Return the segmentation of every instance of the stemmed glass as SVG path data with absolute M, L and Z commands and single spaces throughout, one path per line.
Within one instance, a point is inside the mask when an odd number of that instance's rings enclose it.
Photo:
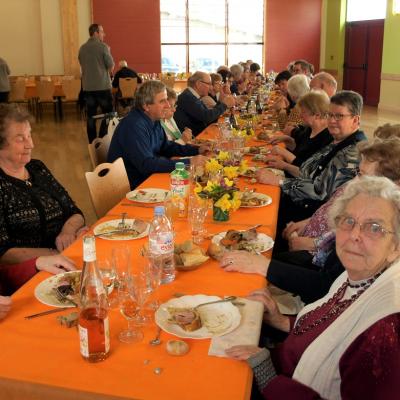
M 150 271 L 143 271 L 145 272 L 140 272 L 132 276 L 132 283 L 133 293 L 136 300 L 137 309 L 137 313 L 133 318 L 134 322 L 138 325 L 144 325 L 151 321 L 143 312 L 143 307 L 147 300 L 150 294 L 153 290 L 152 285 L 152 277 Z
M 163 262 L 163 255 L 147 255 L 148 261 L 147 267 L 149 274 L 149 283 L 151 290 L 151 294 L 156 292 L 161 283 L 162 268 Z M 150 296 L 153 297 L 152 301 L 147 304 L 149 308 L 154 311 L 158 309 L 159 303 L 155 296 Z
M 118 285 L 116 284 L 117 274 L 113 262 L 108 259 L 103 260 L 98 260 L 97 265 L 101 274 L 102 279 L 104 287 L 105 287 L 108 299 L 108 304 L 110 308 L 115 307 L 118 303 L 118 297 L 116 294 L 116 290 L 114 290 Z
M 118 295 L 119 303 L 119 308 L 122 315 L 126 318 L 128 323 L 128 327 L 120 332 L 118 336 L 120 341 L 126 343 L 132 343 L 140 341 L 143 339 L 143 334 L 140 330 L 134 329 L 133 324 L 137 317 L 140 310 L 139 301 L 138 303 L 137 293 L 134 288 L 133 276 L 126 274 L 119 279 Z
M 208 212 L 209 208 L 209 203 L 208 199 L 202 199 L 195 195 L 191 195 L 189 199 L 189 213 L 188 211 L 189 218 L 189 222 L 191 230 L 192 238 L 193 243 L 198 244 L 202 242 L 204 237 L 206 233 L 204 227 L 204 222 Z

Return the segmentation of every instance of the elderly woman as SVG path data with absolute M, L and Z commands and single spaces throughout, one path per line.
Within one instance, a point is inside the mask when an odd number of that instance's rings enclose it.
M 291 134 L 292 130 L 298 125 L 302 123 L 300 111 L 297 107 L 290 108 L 290 103 L 286 98 L 282 98 L 282 102 L 278 108 L 278 123 L 281 130 L 286 134 Z M 287 87 L 288 93 L 293 102 L 296 103 L 303 96 L 310 91 L 309 78 L 305 75 L 293 75 L 288 81 L 288 85 Z
M 39 256 L 54 254 L 68 247 L 76 238 L 84 224 L 84 219 L 81 212 L 76 206 L 65 190 L 56 180 L 41 161 L 31 159 L 31 154 L 33 147 L 29 114 L 14 105 L 0 105 L 0 255 L 2 264 L 10 264 L 19 262 Z
M 385 178 L 365 177 L 348 185 L 342 197 L 338 199 L 331 213 L 331 219 L 336 229 L 336 252 L 346 270 L 337 278 L 326 296 L 304 308 L 298 315 L 295 321 L 279 312 L 277 305 L 267 290 L 253 293 L 252 299 L 262 301 L 264 305 L 264 321 L 273 327 L 290 334 L 281 346 L 270 352 L 253 346 L 236 346 L 226 350 L 227 354 L 234 359 L 247 361 L 253 369 L 257 383 L 264 397 L 270 399 L 294 398 L 299 399 L 396 399 L 400 389 L 400 371 L 399 367 L 400 351 L 399 341 L 400 333 L 400 264 L 399 227 L 400 215 L 400 191 L 397 185 Z
M 327 128 L 327 120 L 326 116 L 329 110 L 330 99 L 326 93 L 322 91 L 312 91 L 301 97 L 297 103 L 303 123 L 302 125 L 294 129 L 291 136 L 285 135 L 274 136 L 270 142 L 272 144 L 276 144 L 282 142 L 286 143 L 286 148 L 278 146 L 274 146 L 271 151 L 272 155 L 267 157 L 267 163 L 269 167 L 281 169 L 291 176 L 299 176 L 299 167 L 310 157 L 315 153 L 333 141 L 333 139 Z
M 289 225 L 284 232 L 289 244 L 291 251 L 278 253 L 274 252 L 272 259 L 257 255 L 252 255 L 246 252 L 235 252 L 227 253 L 222 260 L 222 265 L 227 265 L 227 271 L 252 272 L 266 276 L 268 282 L 282 289 L 300 296 L 304 303 L 310 303 L 325 295 L 333 282 L 343 271 L 343 267 L 334 250 L 335 236 L 328 226 L 328 215 L 332 206 L 337 198 L 343 193 L 346 185 L 342 185 L 334 194 L 330 200 L 318 209 L 308 222 L 304 232 L 310 237 L 302 236 L 302 232 L 291 228 L 296 227 L 296 223 Z M 390 179 L 396 183 L 400 184 L 400 140 L 397 136 L 385 140 L 377 139 L 370 143 L 362 142 L 358 145 L 361 157 L 359 176 L 382 176 Z
M 333 138 L 333 142 L 326 146 L 309 158 L 301 165 L 298 177 L 282 179 L 266 169 L 260 169 L 257 173 L 258 181 L 265 184 L 280 186 L 282 190 L 282 195 L 278 220 L 278 229 L 280 233 L 288 221 L 297 221 L 309 217 L 322 204 L 327 201 L 337 188 L 355 176 L 359 162 L 359 157 L 356 147 L 358 142 L 366 139 L 364 133 L 359 130 L 359 124 L 362 107 L 362 98 L 358 93 L 351 91 L 341 91 L 331 98 L 330 111 L 328 115 L 328 129 Z
M 166 88 L 167 94 L 167 98 L 170 108 L 165 111 L 165 118 L 161 119 L 160 122 L 164 130 L 167 137 L 169 141 L 174 141 L 183 145 L 190 142 L 192 139 L 192 132 L 190 128 L 185 128 L 183 133 L 180 131 L 173 117 L 176 107 L 177 95 L 175 91 L 171 88 L 167 86 Z
M 206 96 L 201 97 L 201 101 L 205 104 L 207 108 L 212 109 L 216 105 L 219 100 L 220 93 L 222 89 L 223 84 L 222 80 L 222 76 L 218 73 L 211 73 L 210 76 L 211 80 L 211 84 L 209 88 L 208 95 Z
M 244 70 L 243 66 L 239 64 L 233 64 L 230 68 L 231 75 L 232 81 L 230 88 L 231 93 L 234 94 L 239 95 L 238 88 L 238 81 L 243 80 L 245 80 L 243 76 Z

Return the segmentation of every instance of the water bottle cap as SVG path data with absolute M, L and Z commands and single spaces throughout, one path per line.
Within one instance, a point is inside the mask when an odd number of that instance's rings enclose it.
M 183 169 L 185 168 L 185 164 L 182 162 L 178 162 L 175 164 L 175 168 L 178 169 Z
M 165 213 L 165 207 L 163 206 L 156 206 L 154 209 L 154 215 L 164 215 Z

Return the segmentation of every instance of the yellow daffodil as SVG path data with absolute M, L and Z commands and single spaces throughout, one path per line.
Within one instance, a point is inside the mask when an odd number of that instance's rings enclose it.
M 248 161 L 246 160 L 242 160 L 239 167 L 239 171 L 240 173 L 244 173 L 248 170 L 249 166 L 248 165 Z
M 226 166 L 228 167 L 224 167 L 223 171 L 224 175 L 225 176 L 230 179 L 232 179 L 238 176 L 239 168 L 240 167 L 232 166 Z
M 196 187 L 193 189 L 196 194 L 199 194 L 203 189 L 203 188 L 197 181 L 196 183 Z
M 239 192 L 234 192 L 231 200 L 231 204 L 232 210 L 236 210 L 240 207 L 241 203 L 241 193 Z
M 221 161 L 225 161 L 229 159 L 230 157 L 229 153 L 228 152 L 220 151 L 218 155 L 217 156 L 217 160 Z
M 234 183 L 234 181 L 230 180 L 226 177 L 224 177 L 224 182 L 227 187 L 232 187 Z
M 217 159 L 213 158 L 212 158 L 205 163 L 205 168 L 208 173 L 215 173 L 221 170 L 223 167 L 218 161 Z
M 216 183 L 212 181 L 208 181 L 206 186 L 203 190 L 206 192 L 211 192 L 217 188 L 218 187 L 218 183 L 217 185 Z
M 229 199 L 230 197 L 228 193 L 226 193 L 217 201 L 215 202 L 215 206 L 220 208 L 223 211 L 227 211 L 231 209 L 232 207 L 232 205 L 230 199 Z

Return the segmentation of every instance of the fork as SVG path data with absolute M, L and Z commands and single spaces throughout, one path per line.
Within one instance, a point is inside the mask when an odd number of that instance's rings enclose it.
M 68 302 L 72 304 L 76 307 L 78 307 L 78 305 L 76 302 L 69 298 L 64 293 L 60 291 L 58 287 L 56 288 L 55 289 L 55 295 L 58 301 L 59 301 L 62 303 Z
M 119 230 L 124 230 L 125 228 L 125 219 L 127 215 L 128 214 L 124 212 L 122 213 L 121 214 L 121 222 L 118 223 L 117 228 Z

